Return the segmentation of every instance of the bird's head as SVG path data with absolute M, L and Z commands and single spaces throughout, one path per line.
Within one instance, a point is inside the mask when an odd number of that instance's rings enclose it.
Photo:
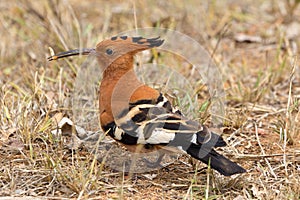
M 98 59 L 100 65 L 108 66 L 115 61 L 117 65 L 119 61 L 120 62 L 124 62 L 124 58 L 126 61 L 126 57 L 132 57 L 138 52 L 155 47 L 161 46 L 164 41 L 158 37 L 149 39 L 141 37 L 117 36 L 104 40 L 97 44 L 96 48 L 89 48 L 77 49 L 59 53 L 48 58 L 49 61 L 54 60 L 60 59 L 60 58 L 78 55 L 82 55 L 95 54 Z

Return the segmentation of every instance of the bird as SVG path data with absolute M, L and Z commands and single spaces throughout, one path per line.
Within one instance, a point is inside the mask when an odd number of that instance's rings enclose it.
M 183 115 L 180 110 L 173 106 L 166 96 L 157 90 L 146 85 L 139 80 L 134 70 L 134 56 L 139 52 L 161 46 L 165 41 L 159 37 L 147 38 L 140 36 L 133 37 L 129 36 L 115 36 L 104 40 L 97 44 L 95 48 L 88 48 L 76 49 L 59 53 L 48 57 L 49 61 L 56 60 L 69 56 L 94 54 L 96 57 L 101 68 L 103 68 L 103 73 L 99 91 L 99 105 L 100 123 L 102 130 L 115 140 L 123 145 L 131 152 L 148 152 L 162 150 L 156 161 L 152 163 L 146 159 L 148 165 L 154 167 L 160 163 L 166 152 L 179 152 L 187 154 L 196 159 L 201 161 L 220 173 L 225 176 L 229 176 L 247 172 L 244 168 L 217 152 L 216 148 L 223 147 L 227 145 L 222 136 L 212 131 L 206 126 Z

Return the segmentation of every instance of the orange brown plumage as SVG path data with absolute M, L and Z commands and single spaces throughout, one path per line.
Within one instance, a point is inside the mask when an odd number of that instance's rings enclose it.
M 100 87 L 99 103 L 100 111 L 100 122 L 102 129 L 117 141 L 125 145 L 129 150 L 134 152 L 139 151 L 143 152 L 152 151 L 163 148 L 167 151 L 179 152 L 184 152 L 205 163 L 210 164 L 212 168 L 227 176 L 245 172 L 245 169 L 215 151 L 214 148 L 225 146 L 226 144 L 222 137 L 210 131 L 207 127 L 187 118 L 181 114 L 181 112 L 173 107 L 166 97 L 158 91 L 146 85 L 139 81 L 133 69 L 134 55 L 141 51 L 162 45 L 164 41 L 159 38 L 150 38 L 121 36 L 119 37 L 113 37 L 97 44 L 96 48 L 68 51 L 50 57 L 49 60 L 55 60 L 64 57 L 82 54 L 94 53 L 98 60 L 99 65 L 104 69 Z M 162 156 L 160 156 L 157 162 L 161 161 Z

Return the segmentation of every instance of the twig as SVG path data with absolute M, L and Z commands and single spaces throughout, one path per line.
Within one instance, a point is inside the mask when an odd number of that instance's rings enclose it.
M 100 141 L 104 140 L 103 139 L 103 137 L 99 137 L 95 146 L 95 152 L 92 162 L 90 166 L 90 171 L 88 175 L 88 178 L 83 186 L 83 187 L 79 194 L 77 198 L 77 200 L 80 200 L 82 196 L 86 190 L 86 189 L 90 183 L 92 179 L 93 174 L 97 160 L 97 156 L 99 148 Z
M 237 154 L 233 155 L 236 156 L 234 157 L 238 159 L 251 158 L 258 158 L 256 159 L 265 158 L 276 157 L 280 157 L 284 155 L 285 154 L 272 154 L 258 155 L 254 154 L 240 155 L 235 155 Z M 300 151 L 299 153 L 287 154 L 285 155 L 288 156 L 295 156 L 300 155 Z
M 264 150 L 260 142 L 260 139 L 259 138 L 257 125 L 258 124 L 254 123 L 256 136 L 257 140 L 258 143 L 262 153 L 264 154 L 262 155 L 266 155 Z M 272 175 L 274 176 L 275 180 L 277 180 L 277 177 L 272 168 L 267 158 L 264 158 L 264 159 L 268 166 Z
M 297 58 L 296 56 L 293 61 L 294 61 L 292 65 L 292 70 L 290 74 L 289 81 L 289 88 L 288 99 L 286 111 L 285 125 L 284 130 L 284 140 L 283 149 L 284 151 L 283 160 L 285 167 L 285 172 L 287 176 L 288 174 L 286 159 L 286 147 L 288 136 L 287 137 L 289 127 L 290 111 L 290 107 L 292 96 L 292 82 L 294 78 L 295 69 Z

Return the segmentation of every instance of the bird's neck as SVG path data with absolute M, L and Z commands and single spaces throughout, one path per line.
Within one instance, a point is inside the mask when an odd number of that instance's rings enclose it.
M 119 82 L 126 78 L 126 82 L 128 83 L 133 82 L 139 82 L 133 69 L 133 64 L 134 60 L 133 55 L 123 55 L 115 60 L 108 66 L 105 69 L 103 73 L 103 80 L 102 78 L 100 89 L 104 89 L 113 87 Z M 128 85 L 124 83 L 121 84 L 123 84 Z
M 105 112 L 109 113 L 109 115 L 120 112 L 124 108 L 128 107 L 128 103 L 131 96 L 134 91 L 143 84 L 139 81 L 133 69 L 133 56 L 127 56 L 122 58 L 120 58 L 112 63 L 107 67 L 103 73 L 103 78 L 101 82 L 100 89 L 100 96 L 99 101 L 100 105 L 100 113 Z

